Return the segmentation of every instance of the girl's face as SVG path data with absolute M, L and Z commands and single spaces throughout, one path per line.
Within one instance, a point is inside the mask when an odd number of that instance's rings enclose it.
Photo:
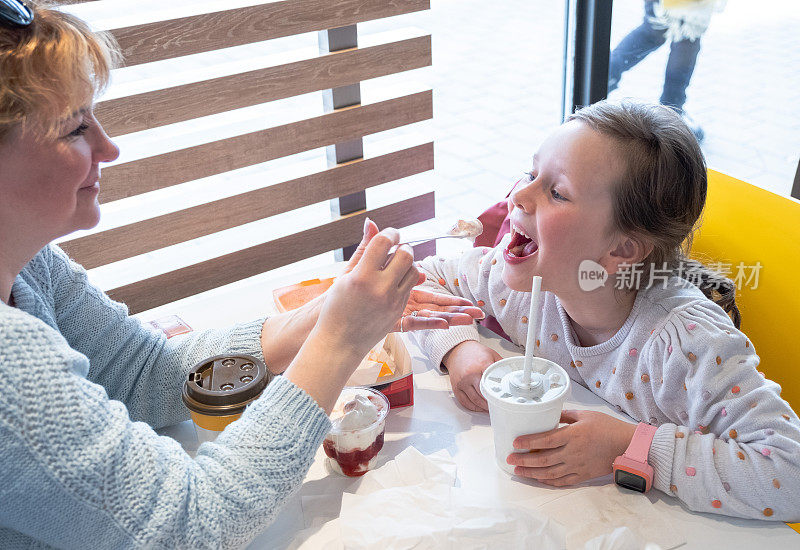
M 43 137 L 20 127 L 13 129 L 0 144 L 0 226 L 16 235 L 18 241 L 47 242 L 76 230 L 94 227 L 99 221 L 100 213 L 98 199 L 100 171 L 100 163 L 112 161 L 118 157 L 119 150 L 104 132 L 89 108 L 83 108 L 61 124 L 56 138 Z
M 504 253 L 503 281 L 513 290 L 530 291 L 533 275 L 542 276 L 542 288 L 561 296 L 580 296 L 579 269 L 582 261 L 591 260 L 601 265 L 610 273 L 616 272 L 615 253 L 620 243 L 620 236 L 614 231 L 612 222 L 613 184 L 622 174 L 623 164 L 614 142 L 581 122 L 572 120 L 560 127 L 546 139 L 535 156 L 531 177 L 522 180 L 510 197 L 512 239 Z

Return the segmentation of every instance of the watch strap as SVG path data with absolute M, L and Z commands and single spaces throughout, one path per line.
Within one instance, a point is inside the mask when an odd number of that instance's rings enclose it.
M 648 463 L 648 457 L 651 444 L 658 428 L 646 423 L 639 423 L 635 431 L 631 441 L 623 456 L 640 463 Z

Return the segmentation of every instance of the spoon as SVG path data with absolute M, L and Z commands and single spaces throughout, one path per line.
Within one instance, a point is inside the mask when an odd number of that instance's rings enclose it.
M 404 244 L 413 245 L 440 239 L 451 238 L 467 238 L 474 241 L 483 231 L 482 223 L 477 219 L 459 219 L 446 233 L 428 236 L 426 237 L 402 242 L 390 249 L 390 253 L 395 252 L 398 246 Z

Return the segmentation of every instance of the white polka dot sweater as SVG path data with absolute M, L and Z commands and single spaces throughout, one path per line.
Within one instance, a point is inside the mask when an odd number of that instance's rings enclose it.
M 245 545 L 269 524 L 283 502 L 298 488 L 331 424 L 312 398 L 282 377 L 277 377 L 254 404 L 213 443 L 202 444 L 193 460 L 175 440 L 157 435 L 152 429 L 188 419 L 188 411 L 181 402 L 181 386 L 189 369 L 202 358 L 223 352 L 241 352 L 261 357 L 260 338 L 262 320 L 222 330 L 196 332 L 169 339 L 128 315 L 125 306 L 114 302 L 87 281 L 85 272 L 55 246 L 44 248 L 17 277 L 11 293 L 16 307 L 0 306 L 0 549 L 57 546 L 65 548 L 230 548 Z
M 568 317 L 555 295 L 543 291 L 543 310 L 535 354 L 564 366 L 574 381 L 586 387 L 633 418 L 659 427 L 650 449 L 649 461 L 655 470 L 654 487 L 680 499 L 693 510 L 760 519 L 800 521 L 800 421 L 787 402 L 780 398 L 780 387 L 758 372 L 759 358 L 746 336 L 735 328 L 726 313 L 691 284 L 673 276 L 665 289 L 663 283 L 639 292 L 626 323 L 609 341 L 585 348 L 578 344 Z M 426 287 L 469 298 L 495 319 L 515 344 L 525 345 L 531 293 L 511 291 L 501 279 L 505 241 L 494 249 L 473 249 L 454 259 L 430 257 L 419 263 L 427 278 Z M 461 341 L 479 339 L 475 327 L 459 327 L 446 331 L 425 331 L 416 335 L 422 347 L 438 366 L 446 353 Z

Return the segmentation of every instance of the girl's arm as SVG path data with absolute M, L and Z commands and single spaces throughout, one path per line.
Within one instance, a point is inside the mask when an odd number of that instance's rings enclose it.
M 484 259 L 491 257 L 491 250 L 483 247 L 467 250 L 460 257 L 450 258 L 439 256 L 432 256 L 424 259 L 416 265 L 427 278 L 421 286 L 434 292 L 463 297 L 480 307 L 486 315 L 493 315 L 492 304 L 489 298 L 489 279 L 482 271 Z M 431 359 L 432 364 L 441 369 L 443 359 L 450 351 L 463 342 L 480 340 L 476 326 L 451 327 L 448 331 L 422 331 L 415 335 L 422 349 Z M 492 260 L 487 260 L 489 266 Z
M 746 336 L 734 328 L 724 312 L 712 302 L 704 302 L 687 308 L 673 315 L 654 338 L 648 355 L 656 404 L 673 422 L 660 426 L 651 447 L 650 459 L 655 471 L 654 487 L 678 497 L 694 510 L 751 518 L 791 521 L 800 521 L 800 422 L 788 403 L 780 398 L 780 387 L 757 371 L 759 358 Z

